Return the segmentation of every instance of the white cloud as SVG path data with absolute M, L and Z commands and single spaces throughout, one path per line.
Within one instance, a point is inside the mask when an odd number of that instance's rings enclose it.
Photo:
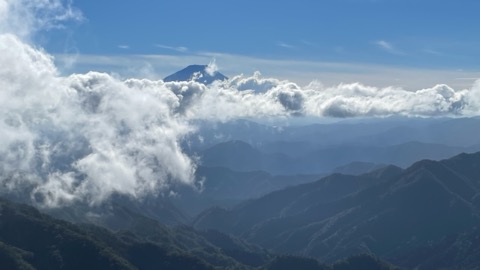
M 392 47 L 394 46 L 389 43 L 383 40 L 380 40 L 375 42 L 378 46 L 386 50 L 391 50 L 395 49 Z
M 242 91 L 245 90 L 252 90 L 256 92 L 265 92 L 282 83 L 279 79 L 265 78 L 261 78 L 261 72 L 257 71 L 252 75 L 254 76 L 246 77 L 244 75 L 240 75 L 233 77 L 230 81 L 230 86 Z
M 379 40 L 374 42 L 376 45 L 385 51 L 390 53 L 393 54 L 403 55 L 404 53 L 399 50 L 396 48 L 395 48 L 393 44 L 384 40 Z
M 174 116 L 185 101 L 181 99 L 182 92 L 171 91 L 161 82 L 138 80 L 120 81 L 106 74 L 98 73 L 77 74 L 66 77 L 59 77 L 50 56 L 27 45 L 12 34 L 0 35 L 0 62 L 5 63 L 0 68 L 1 99 L 0 104 L 0 125 L 2 129 L 0 151 L 2 181 L 16 183 L 9 185 L 13 190 L 30 187 L 32 199 L 41 205 L 50 206 L 75 200 L 86 200 L 93 204 L 106 198 L 112 193 L 117 192 L 136 197 L 165 190 L 172 182 L 192 183 L 195 166 L 192 160 L 183 153 L 179 144 L 180 139 L 190 132 L 191 128 L 184 118 Z
M 59 75 L 49 55 L 26 44 L 12 34 L 2 34 L 0 38 L 0 62 L 4 63 L 0 68 L 0 110 L 0 146 L 1 172 L 3 184 L 11 189 L 28 188 L 33 200 L 45 206 L 52 206 L 77 200 L 85 200 L 91 203 L 98 203 L 113 193 L 120 193 L 135 197 L 169 191 L 168 187 L 173 183 L 193 184 L 195 160 L 183 153 L 179 144 L 184 137 L 194 130 L 192 123 L 196 120 L 226 121 L 239 118 L 251 118 L 288 117 L 302 115 L 316 117 L 343 117 L 400 115 L 417 116 L 445 116 L 478 114 L 480 106 L 480 88 L 477 82 L 471 89 L 457 91 L 445 85 L 411 91 L 398 87 L 371 87 L 359 83 L 341 84 L 327 87 L 319 83 L 312 83 L 304 87 L 289 81 L 263 77 L 259 72 L 249 76 L 236 76 L 227 81 L 215 83 L 209 86 L 194 82 L 164 82 L 160 80 L 136 79 L 121 80 L 105 73 L 92 72 L 64 77 Z
M 211 60 L 205 69 L 205 71 L 208 75 L 212 76 L 216 75 L 215 74 L 218 70 L 218 66 L 217 66 L 215 58 L 212 60 Z
M 183 46 L 179 46 L 175 47 L 176 46 L 170 46 L 159 44 L 155 44 L 155 48 L 156 47 L 164 49 L 171 50 L 179 52 L 187 52 L 188 50 L 188 48 Z
M 12 33 L 20 37 L 25 39 L 29 38 L 38 31 L 62 27 L 62 23 L 71 20 L 82 20 L 83 18 L 81 12 L 74 8 L 72 6 L 70 1 L 55 0 L 0 0 L 0 33 Z
M 124 49 L 125 50 L 130 49 L 130 46 L 129 45 L 121 44 L 122 45 L 118 45 L 116 46 L 120 49 Z
M 277 46 L 288 49 L 293 49 L 296 47 L 290 44 L 288 44 L 284 42 L 279 42 L 278 41 Z
M 195 129 L 191 124 L 197 120 L 227 121 L 238 118 L 258 118 L 299 116 L 328 117 L 384 116 L 392 115 L 425 116 L 478 115 L 480 108 L 480 81 L 468 89 L 456 90 L 444 84 L 412 91 L 399 87 L 373 87 L 358 83 L 344 83 L 326 87 L 320 83 L 311 83 L 304 87 L 290 81 L 263 77 L 259 72 L 251 76 L 239 76 L 207 86 L 194 82 L 164 82 L 160 80 L 138 79 L 121 79 L 105 73 L 89 72 L 64 76 L 59 74 L 51 56 L 42 50 L 28 44 L 28 36 L 2 31 L 0 35 L 0 134 L 0 181 L 5 191 L 20 191 L 42 206 L 53 206 L 78 200 L 97 203 L 107 198 L 113 193 L 121 193 L 137 198 L 148 194 L 169 193 L 169 186 L 173 183 L 194 184 L 195 159 L 185 154 L 180 146 L 181 140 Z M 360 67 L 320 63 L 307 63 L 323 69 L 355 69 Z M 25 3 L 0 1 L 0 14 L 11 16 L 9 3 Z M 39 7 L 46 8 L 56 14 L 59 2 L 53 1 L 51 9 L 41 5 L 42 1 L 38 0 Z M 105 58 L 100 60 L 110 65 L 118 65 L 118 59 Z M 257 63 L 272 66 L 280 62 L 256 59 Z M 158 56 L 140 56 L 140 59 L 159 59 Z M 284 62 L 294 68 L 298 63 Z M 67 9 L 63 8 L 58 14 L 64 14 Z M 68 15 L 61 15 L 54 23 Z M 32 33 L 26 24 L 26 33 Z
M 475 91 L 464 90 L 456 92 L 451 88 L 445 85 L 438 85 L 431 88 L 423 89 L 415 91 L 407 91 L 400 88 L 389 87 L 380 89 L 373 87 L 369 87 L 359 84 L 346 84 L 331 88 L 322 89 L 320 93 L 314 89 L 309 90 L 306 107 L 307 114 L 335 117 L 378 116 L 398 115 L 417 116 L 452 116 L 458 114 L 462 114 L 467 107 L 473 105 L 468 103 L 469 96 Z

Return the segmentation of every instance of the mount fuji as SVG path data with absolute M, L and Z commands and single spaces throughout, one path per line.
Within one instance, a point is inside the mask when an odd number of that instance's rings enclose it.
M 164 78 L 164 82 L 185 81 L 195 81 L 207 85 L 212 83 L 215 81 L 223 81 L 229 78 L 219 72 L 214 68 L 209 65 L 191 65 L 179 71 Z

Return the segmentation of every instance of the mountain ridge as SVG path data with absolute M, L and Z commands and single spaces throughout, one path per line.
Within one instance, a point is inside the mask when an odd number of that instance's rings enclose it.
M 323 264 L 314 259 L 289 256 L 278 256 L 243 241 L 215 231 L 198 231 L 185 227 L 171 228 L 132 212 L 136 224 L 125 229 L 114 232 L 102 227 L 90 224 L 77 225 L 53 218 L 28 205 L 13 203 L 0 197 L 0 266 L 4 269 L 14 270 L 107 269 L 144 270 L 163 269 L 167 270 L 181 269 L 204 270 L 224 269 L 239 270 L 278 270 L 278 264 L 295 263 L 296 269 L 329 270 L 343 269 L 348 270 L 358 269 L 360 265 L 369 264 L 371 270 L 397 269 L 369 254 L 344 259 L 332 265 Z
M 442 161 L 422 160 L 405 169 L 391 166 L 358 176 L 334 174 L 315 182 L 287 188 L 280 191 L 274 192 L 230 210 L 212 209 L 198 216 L 194 223 L 195 228 L 212 228 L 239 236 L 247 240 L 278 252 L 311 256 L 329 261 L 360 252 L 371 252 L 400 266 L 424 269 L 436 269 L 427 267 L 427 260 L 435 257 L 418 260 L 414 266 L 401 258 L 413 256 L 412 251 L 422 249 L 442 243 L 447 236 L 461 234 L 472 229 L 480 220 L 479 210 L 480 182 L 477 177 L 480 173 L 480 152 L 472 154 L 461 154 Z M 449 265 L 455 265 L 461 263 L 462 258 L 449 258 Z M 480 262 L 472 257 L 467 257 L 469 261 Z
M 165 77 L 163 80 L 165 82 L 191 81 L 195 81 L 206 85 L 211 84 L 216 81 L 223 81 L 229 78 L 212 68 L 208 65 L 189 65 L 183 69 Z

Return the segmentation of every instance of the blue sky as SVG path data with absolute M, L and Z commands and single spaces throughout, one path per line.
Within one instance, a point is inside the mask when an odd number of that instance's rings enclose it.
M 175 71 L 176 65 L 167 61 L 176 61 L 179 66 L 190 61 L 205 61 L 215 57 L 219 66 L 224 66 L 227 72 L 250 72 L 260 68 L 263 74 L 307 81 L 316 78 L 316 74 L 336 72 L 335 67 L 349 80 L 348 74 L 358 75 L 362 73 L 361 66 L 376 70 L 391 69 L 392 73 L 385 81 L 406 80 L 410 75 L 400 79 L 393 75 L 409 70 L 417 72 L 425 70 L 425 77 L 432 75 L 432 79 L 424 84 L 431 84 L 437 78 L 447 78 L 447 83 L 469 85 L 480 71 L 480 38 L 478 34 L 480 1 L 468 0 L 447 1 L 415 0 L 361 0 L 233 1 L 186 1 L 124 0 L 77 1 L 73 3 L 83 14 L 86 20 L 69 25 L 65 29 L 52 31 L 41 36 L 40 43 L 52 54 L 62 56 L 67 55 L 98 56 L 109 57 L 109 69 L 120 64 L 115 62 L 129 57 L 150 69 L 148 73 L 158 73 L 160 77 L 168 74 L 168 70 Z M 267 66 L 253 60 L 260 60 L 303 63 L 330 63 L 304 79 L 292 72 L 273 71 Z M 100 63 L 84 58 L 72 69 L 107 68 L 105 62 Z M 138 60 L 138 55 L 161 56 L 166 69 L 154 58 Z M 433 71 L 442 75 L 433 76 Z M 452 77 L 445 76 L 449 71 Z

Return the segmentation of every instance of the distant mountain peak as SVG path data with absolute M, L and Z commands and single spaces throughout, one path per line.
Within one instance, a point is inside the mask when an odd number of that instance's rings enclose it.
M 205 84 L 206 85 L 213 83 L 215 81 L 221 81 L 229 79 L 224 75 L 218 71 L 216 66 L 214 62 L 208 65 L 190 65 L 183 69 L 179 71 L 164 78 L 164 82 L 185 81 L 193 81 Z

